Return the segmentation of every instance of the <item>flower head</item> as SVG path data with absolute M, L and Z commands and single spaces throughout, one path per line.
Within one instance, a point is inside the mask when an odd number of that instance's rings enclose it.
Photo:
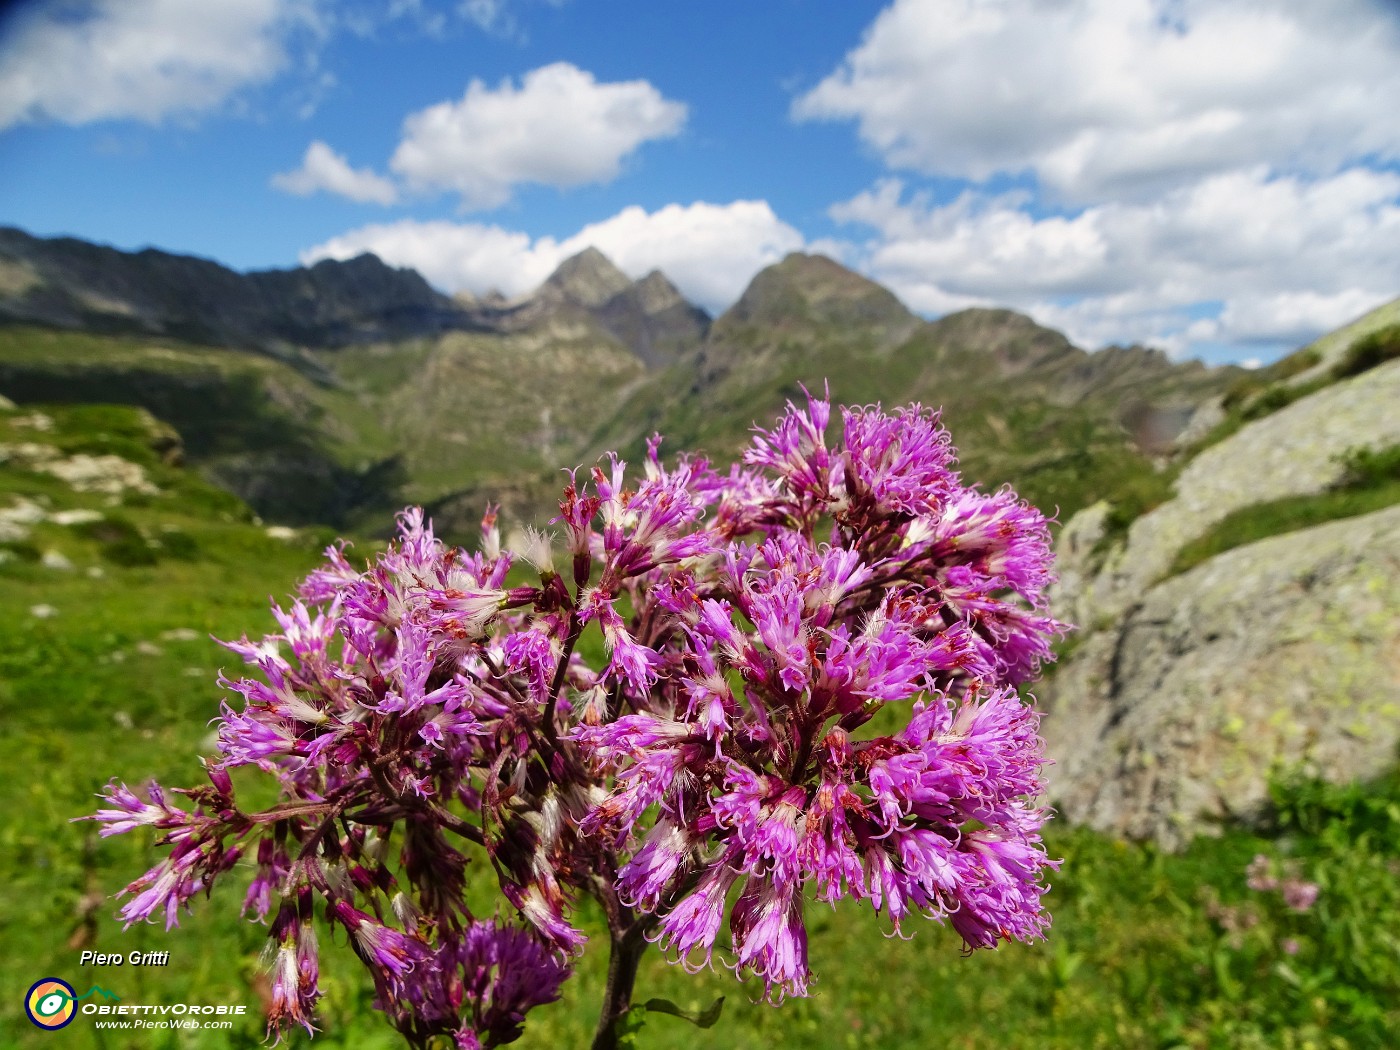
M 806 994 L 814 979 L 805 898 L 867 900 L 897 932 L 922 916 L 951 925 L 971 948 L 1040 937 L 1045 927 L 1042 770 L 1037 712 L 1018 695 L 1063 629 L 1045 610 L 1052 575 L 1046 519 L 1006 489 L 988 495 L 963 484 L 939 414 L 918 406 L 841 408 L 837 425 L 829 397 L 810 394 L 768 429 L 758 428 L 743 462 L 719 472 L 698 456 L 663 462 L 657 436 L 633 475 L 617 455 L 569 475 L 555 521 L 562 554 L 539 532 L 512 544 L 537 581 L 523 584 L 491 507 L 473 553 L 445 544 L 419 509 L 400 515 L 397 538 L 360 569 L 335 545 L 264 638 L 226 643 L 248 665 L 244 677 L 226 679 L 208 785 L 183 791 L 186 808 L 155 784 L 142 794 L 114 781 L 95 816 L 105 836 L 149 827 L 170 852 L 127 888 L 122 920 L 176 922 L 181 908 L 250 856 L 244 914 L 269 925 L 270 1025 L 312 1029 L 320 992 L 317 920 L 328 923 L 373 978 L 377 1007 L 414 1045 L 500 1046 L 517 1038 L 529 1009 L 553 1001 L 586 939 L 574 914 L 581 896 L 598 897 L 615 943 L 638 945 L 644 932 L 687 968 L 721 960 L 762 982 L 769 1001 Z M 280 801 L 257 813 L 239 808 L 228 769 L 257 768 L 276 782 Z M 1312 907 L 1317 890 L 1290 870 L 1279 880 L 1266 865 L 1249 876 L 1297 911 Z M 471 866 L 497 881 L 501 915 L 479 919 Z

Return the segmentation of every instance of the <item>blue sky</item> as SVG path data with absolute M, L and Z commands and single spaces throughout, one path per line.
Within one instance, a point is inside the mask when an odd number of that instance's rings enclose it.
M 39 233 L 200 254 L 243 270 L 374 251 L 393 264 L 416 267 L 444 291 L 525 293 L 566 256 L 593 243 L 636 277 L 658 267 L 712 313 L 726 308 L 756 271 L 793 250 L 822 251 L 881 282 L 927 317 L 982 303 L 1020 308 L 1089 347 L 1138 341 L 1213 360 L 1268 360 L 1400 293 L 1400 6 L 1386 0 L 788 0 L 686 4 L 602 0 L 33 0 L 10 6 L 0 23 L 0 221 Z

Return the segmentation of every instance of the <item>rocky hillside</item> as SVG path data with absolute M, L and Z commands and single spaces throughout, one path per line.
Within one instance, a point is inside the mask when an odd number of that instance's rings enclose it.
M 1047 743 L 1055 760 L 1052 791 L 1065 816 L 1100 828 L 1179 844 L 1214 821 L 1262 811 L 1271 777 L 1301 768 L 1340 780 L 1377 775 L 1394 763 L 1400 739 L 1400 506 L 1400 360 L 1380 361 L 1356 372 L 1347 352 L 1395 317 L 1399 301 L 1282 363 L 1273 382 L 1237 395 L 1230 413 L 1218 409 L 1216 426 L 1179 470 L 1171 498 L 1133 521 L 1124 535 L 1107 528 L 1113 508 L 1102 502 L 1074 516 L 1059 535 L 1058 614 L 1081 625 L 1081 634 L 1048 688 Z
M 334 347 L 356 342 L 412 337 L 470 325 L 469 315 L 412 270 L 392 269 L 370 254 L 346 262 L 324 261 L 312 267 L 241 274 L 212 261 L 149 249 L 134 254 L 69 238 L 43 240 L 11 228 L 0 228 L 0 318 L 84 331 L 167 336 L 198 344 L 269 351 L 295 346 Z
M 452 298 L 434 290 L 416 270 L 391 268 L 370 253 L 347 261 L 323 260 L 310 267 L 240 273 L 208 260 L 151 249 L 130 253 L 69 238 L 39 239 L 17 229 L 0 227 L 0 319 L 80 331 L 165 336 L 192 343 L 281 354 L 300 349 L 323 349 L 433 337 L 448 332 L 510 332 L 535 327 L 561 312 L 581 313 L 648 364 L 660 364 L 701 339 L 708 325 L 707 314 L 685 302 L 664 277 L 654 273 L 634 283 L 592 248 L 565 262 L 542 288 L 517 300 Z
M 942 407 L 967 476 L 990 486 L 1011 481 L 1040 507 L 1066 515 L 1111 492 L 1156 485 L 1154 461 L 1166 451 L 1198 406 L 1238 382 L 1240 369 L 1209 369 L 1197 362 L 1173 363 L 1161 351 L 1120 347 L 1092 353 L 1077 348 L 1062 335 L 1010 310 L 971 309 L 924 323 L 885 289 L 823 257 L 795 254 L 757 275 L 739 301 L 715 322 L 698 350 L 669 368 L 646 375 L 600 428 L 589 454 L 620 447 L 635 457 L 651 432 L 662 432 L 674 448 L 700 448 L 721 459 L 740 451 L 754 422 L 771 419 L 804 385 L 819 390 L 827 383 L 834 399 L 846 403 L 904 403 L 911 400 Z

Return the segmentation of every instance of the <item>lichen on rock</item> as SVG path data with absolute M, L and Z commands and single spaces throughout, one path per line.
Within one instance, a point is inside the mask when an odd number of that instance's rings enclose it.
M 1056 543 L 1060 581 L 1051 596 L 1055 615 L 1082 625 L 1074 650 L 1044 690 L 1052 795 L 1066 817 L 1098 828 L 1179 847 L 1220 820 L 1257 815 L 1265 805 L 1270 777 L 1299 768 L 1338 782 L 1378 775 L 1395 763 L 1400 742 L 1400 506 L 1292 532 L 1227 551 L 1180 575 L 1168 576 L 1178 551 L 1237 509 L 1289 496 L 1316 494 L 1338 484 L 1345 470 L 1343 454 L 1353 448 L 1384 448 L 1400 443 L 1400 361 L 1321 389 L 1204 450 L 1181 471 L 1173 499 L 1135 520 L 1124 540 L 1105 539 L 1106 504 L 1083 510 L 1066 524 Z

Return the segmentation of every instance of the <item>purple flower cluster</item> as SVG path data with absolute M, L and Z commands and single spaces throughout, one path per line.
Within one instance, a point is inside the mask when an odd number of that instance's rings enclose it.
M 637 638 L 660 669 L 661 688 L 640 692 L 627 677 L 612 683 L 616 717 L 570 733 L 596 766 L 612 775 L 612 791 L 589 812 L 584 828 L 608 837 L 623 858 L 616 885 L 624 902 L 659 916 L 651 936 L 688 964 L 709 962 L 728 913 L 729 959 L 763 979 L 770 997 L 805 993 L 810 979 L 804 912 L 807 900 L 868 899 L 897 929 L 913 912 L 948 920 L 971 948 L 1038 936 L 1047 921 L 1040 903 L 1047 861 L 1039 843 L 1041 757 L 1036 715 L 1013 688 L 1033 676 L 1059 626 L 1043 612 L 1043 591 L 1050 578 L 1046 525 L 1040 514 L 1005 491 L 987 496 L 958 483 L 948 439 L 934 415 L 913 406 L 892 416 L 875 409 L 845 410 L 842 441 L 828 448 L 829 405 L 815 398 L 757 437 L 743 467 L 697 486 L 694 464 L 685 482 L 713 506 L 714 551 L 704 561 L 670 574 L 663 586 L 629 586 L 634 608 L 662 610 L 642 622 L 660 626 Z M 653 459 L 651 484 L 675 483 Z
M 1277 893 L 1287 909 L 1299 913 L 1308 912 L 1316 902 L 1320 892 L 1319 886 L 1302 878 L 1296 861 L 1284 861 L 1282 877 L 1275 873 L 1275 865 L 1267 855 L 1257 854 L 1246 868 L 1246 884 L 1250 890 L 1261 893 Z
M 616 946 L 655 940 L 689 966 L 719 958 L 762 981 L 769 999 L 805 994 L 811 979 L 804 914 L 811 901 L 866 900 L 898 931 L 915 913 L 949 922 L 971 948 L 1041 935 L 1046 858 L 1040 840 L 1041 751 L 1035 710 L 1019 697 L 1063 629 L 1044 609 L 1051 560 L 1045 519 L 1008 490 L 987 494 L 960 483 L 949 438 L 932 411 L 846 408 L 833 429 L 829 402 L 812 397 L 756 437 L 743 462 L 721 474 L 699 457 L 664 466 L 654 439 L 633 488 L 617 457 L 568 482 L 556 521 L 568 563 L 559 571 L 549 537 L 531 532 L 512 554 L 488 513 L 478 554 L 443 545 L 416 510 L 402 516 L 399 539 L 362 572 L 334 547 L 266 639 L 228 643 L 256 675 L 222 683 L 240 702 L 224 705 L 209 786 L 183 791 L 194 809 L 173 808 L 155 784 L 146 799 L 115 783 L 96 818 L 107 835 L 150 826 L 173 848 L 166 860 L 131 885 L 124 920 L 177 919 L 179 906 L 243 858 L 253 872 L 243 911 L 269 924 L 273 1027 L 312 1026 L 318 991 L 317 924 L 340 930 L 375 982 L 378 1006 L 416 1046 L 443 1035 L 468 1048 L 513 1040 L 529 1008 L 553 1000 L 585 938 L 571 917 L 581 895 L 599 900 Z M 515 919 L 478 919 L 466 905 L 469 854 L 484 859 Z M 239 808 L 228 770 L 251 765 L 277 778 L 284 800 L 262 813 Z M 631 984 L 606 1003 L 600 1033 L 626 1009 Z

